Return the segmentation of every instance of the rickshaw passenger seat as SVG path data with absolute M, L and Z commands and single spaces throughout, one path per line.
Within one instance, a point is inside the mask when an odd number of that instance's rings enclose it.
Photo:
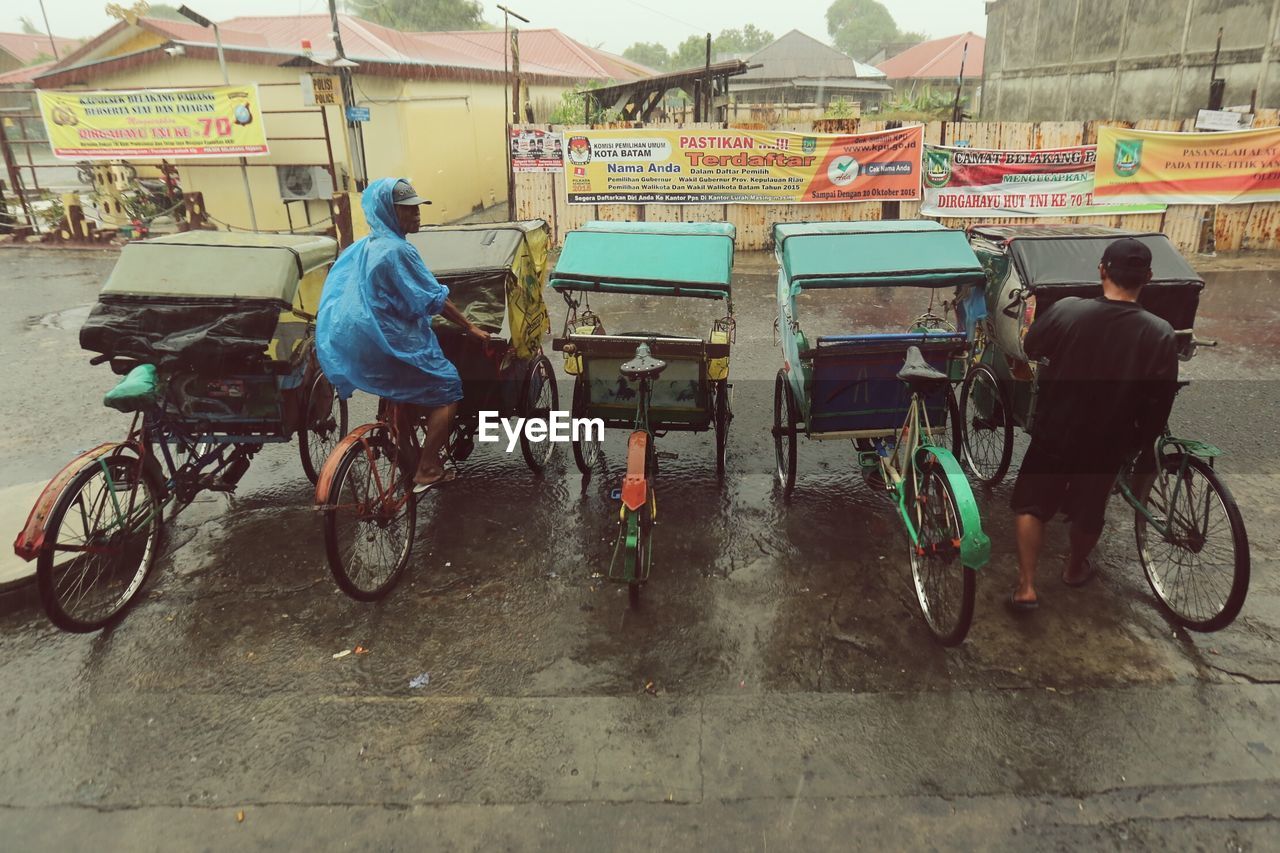
M 927 363 L 919 347 L 912 346 L 908 348 L 903 368 L 897 373 L 897 378 L 920 390 L 932 390 L 942 385 L 949 384 L 949 377 L 931 366 Z

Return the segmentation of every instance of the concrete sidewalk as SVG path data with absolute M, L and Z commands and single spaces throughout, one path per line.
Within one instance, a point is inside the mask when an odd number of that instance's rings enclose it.
M 0 544 L 0 591 L 23 584 L 35 576 L 36 561 L 26 562 L 15 555 L 12 546 L 13 540 L 24 526 L 29 514 L 48 480 L 40 480 L 0 489 L 0 536 L 3 540 Z

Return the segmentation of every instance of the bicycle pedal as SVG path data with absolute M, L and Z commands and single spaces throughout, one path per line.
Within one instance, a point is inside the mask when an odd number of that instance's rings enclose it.
M 663 451 L 657 451 L 655 455 L 659 460 L 674 460 L 679 458 L 679 454 L 677 452 Z

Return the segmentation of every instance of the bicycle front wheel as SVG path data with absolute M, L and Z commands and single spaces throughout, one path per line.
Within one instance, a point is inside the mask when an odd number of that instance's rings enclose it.
M 45 545 L 37 560 L 37 580 L 42 603 L 51 621 L 63 630 L 80 633 L 98 630 L 120 619 L 139 593 L 155 561 L 161 529 L 163 508 L 159 490 L 135 457 L 117 457 L 92 461 L 70 480 L 47 521 Z
M 1207 632 L 1223 629 L 1238 616 L 1247 594 L 1251 570 L 1249 548 L 1244 524 L 1236 502 L 1213 468 L 1201 458 L 1179 454 L 1166 458 L 1150 490 L 1146 506 L 1159 525 L 1152 524 L 1141 510 L 1135 510 L 1135 533 L 1139 557 L 1148 582 L 1163 610 L 1177 623 L 1191 630 Z
M 970 369 L 963 382 L 958 410 L 958 435 L 956 452 L 977 481 L 985 486 L 992 486 L 1001 481 L 1009 469 L 1013 447 L 1013 419 L 1007 399 L 996 375 L 988 366 L 979 364 Z
M 386 431 L 376 431 L 349 447 L 338 461 L 328 503 L 324 507 L 324 534 L 329 565 L 337 585 L 351 598 L 362 601 L 372 601 L 384 597 L 399 579 L 408 563 L 415 535 L 416 505 L 410 479 L 399 464 L 397 448 Z
M 942 468 L 931 456 L 925 455 L 911 474 L 917 484 L 914 495 L 908 494 L 908 510 L 917 528 L 917 543 L 908 547 L 914 588 L 925 621 L 939 642 L 946 646 L 955 646 L 963 641 L 972 622 L 976 595 L 976 573 L 962 564 L 960 547 L 963 531 L 955 493 Z

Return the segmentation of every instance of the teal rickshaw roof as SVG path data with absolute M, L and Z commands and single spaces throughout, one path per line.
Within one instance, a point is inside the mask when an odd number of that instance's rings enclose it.
M 558 291 L 591 291 L 625 293 L 645 293 L 722 299 L 730 295 L 736 229 L 728 223 L 602 222 L 593 221 L 567 235 L 551 279 L 551 287 Z
M 774 226 L 775 250 L 784 275 L 794 290 L 818 288 L 849 288 L 877 286 L 949 287 L 985 283 L 985 274 L 963 231 L 946 228 L 936 222 L 925 220 L 837 223 L 781 223 Z

